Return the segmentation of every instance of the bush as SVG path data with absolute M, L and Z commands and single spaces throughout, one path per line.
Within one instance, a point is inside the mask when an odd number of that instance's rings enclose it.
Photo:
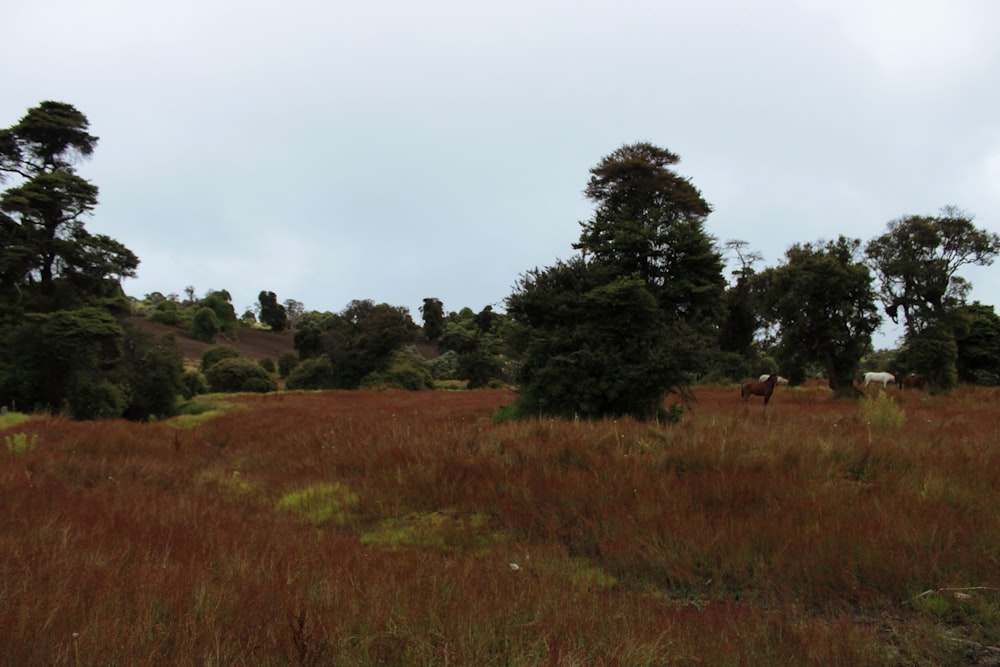
M 423 359 L 415 349 L 411 346 L 394 352 L 388 369 L 382 372 L 371 373 L 362 380 L 361 387 L 375 387 L 388 385 L 412 391 L 433 388 L 433 378 Z
M 299 359 L 297 354 L 293 352 L 285 352 L 279 357 L 278 364 L 278 372 L 280 377 L 284 379 L 288 377 L 291 373 L 299 364 Z
M 286 388 L 292 390 L 321 390 L 334 388 L 336 385 L 333 367 L 328 357 L 323 356 L 315 358 L 308 359 L 298 364 L 288 376 L 286 382 Z
M 426 362 L 426 366 L 435 380 L 456 379 L 459 361 L 459 354 L 453 350 L 448 350 L 439 356 Z
M 156 305 L 155 309 L 149 318 L 151 321 L 169 325 L 176 325 L 180 323 L 181 319 L 176 302 L 170 301 L 162 301 Z
M 899 431 L 904 426 L 906 419 L 905 411 L 897 405 L 893 398 L 886 392 L 878 391 L 874 398 L 870 397 L 863 399 L 862 406 L 865 418 L 870 430 L 881 432 Z
M 194 339 L 209 343 L 214 342 L 216 334 L 217 336 L 221 329 L 217 315 L 211 308 L 205 307 L 201 307 L 194 315 L 189 333 Z
M 200 365 L 200 371 L 205 372 L 212 366 L 222 360 L 232 358 L 237 358 L 240 356 L 236 348 L 228 344 L 218 344 L 210 347 L 206 348 L 202 355 Z
M 206 370 L 205 375 L 212 392 L 247 392 L 264 393 L 277 390 L 277 386 L 275 382 L 267 372 L 256 363 L 250 360 L 238 357 L 224 359 L 214 364 Z
M 258 363 L 262 368 L 270 374 L 274 374 L 276 371 L 276 367 L 275 363 L 271 358 L 266 357 L 259 360 Z
M 979 386 L 992 387 L 1000 385 L 1000 376 L 987 370 L 975 370 L 973 373 L 975 384 Z
M 84 420 L 118 418 L 122 416 L 128 403 L 128 398 L 124 395 L 123 388 L 106 380 L 99 380 L 92 382 L 88 382 L 77 379 L 72 382 L 67 397 L 72 418 L 78 420 Z
M 188 370 L 183 373 L 182 378 L 183 389 L 182 393 L 185 400 L 189 400 L 197 395 L 207 393 L 208 389 L 208 385 L 205 377 L 201 372 L 194 370 Z

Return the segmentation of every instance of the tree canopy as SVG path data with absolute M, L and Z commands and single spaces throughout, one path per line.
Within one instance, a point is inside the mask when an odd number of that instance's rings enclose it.
M 608 415 L 631 415 L 645 419 L 661 415 L 666 392 L 683 392 L 715 343 L 722 310 L 722 260 L 703 224 L 711 209 L 694 186 L 669 168 L 680 160 L 671 152 L 644 142 L 622 146 L 593 167 L 585 195 L 597 204 L 593 218 L 581 224 L 580 241 L 572 246 L 583 254 L 547 269 L 527 272 L 507 301 L 512 347 L 521 358 L 518 370 L 519 395 L 509 412 L 517 415 L 544 414 L 593 418 Z
M 58 410 L 67 407 L 74 418 L 121 417 L 144 419 L 155 414 L 170 414 L 180 387 L 181 361 L 173 339 L 156 342 L 123 327 L 121 316 L 129 311 L 120 283 L 122 278 L 135 276 L 139 259 L 119 241 L 87 231 L 85 222 L 98 204 L 98 188 L 75 173 L 75 163 L 92 155 L 98 139 L 88 133 L 88 119 L 70 104 L 47 101 L 30 110 L 18 123 L 0 131 L 0 181 L 13 183 L 0 196 L 0 345 L 6 353 L 0 361 L 0 402 Z
M 668 150 L 643 142 L 621 146 L 594 167 L 584 194 L 597 205 L 592 219 L 581 223 L 580 240 L 572 246 L 587 257 L 613 266 L 618 275 L 639 277 L 647 286 L 667 315 L 693 324 L 714 326 L 719 319 L 725 282 L 722 276 L 722 258 L 703 226 L 712 209 L 689 179 L 679 176 L 670 168 L 681 160 Z
M 917 334 L 927 326 L 944 320 L 948 312 L 963 303 L 971 285 L 956 272 L 965 265 L 988 266 L 1000 252 L 1000 235 L 976 229 L 972 217 L 954 207 L 945 207 L 939 216 L 907 216 L 888 223 L 888 231 L 868 243 L 865 252 L 881 283 L 880 296 L 887 313 L 895 323 L 902 319 L 910 333 Z
M 88 120 L 71 105 L 57 102 L 44 102 L 31 110 L 14 126 L 0 131 L 0 177 L 18 182 L 0 195 L 0 230 L 5 238 L 0 250 L 0 289 L 7 300 L 32 310 L 46 311 L 61 307 L 77 306 L 87 298 L 114 295 L 114 288 L 123 277 L 135 277 L 138 260 L 131 251 L 107 236 L 89 234 L 83 221 L 97 205 L 98 188 L 75 173 L 74 164 L 93 153 L 98 138 L 88 134 Z
M 779 323 L 781 331 L 778 353 L 783 366 L 791 380 L 800 381 L 806 363 L 816 363 L 825 368 L 831 389 L 840 397 L 856 396 L 857 391 L 853 385 L 862 356 L 870 349 L 872 335 L 880 324 L 870 270 L 859 258 L 860 241 L 841 236 L 837 240 L 817 243 L 795 244 L 787 250 L 785 264 L 764 271 L 756 277 L 756 290 L 770 318 Z
M 333 387 L 351 389 L 359 387 L 367 376 L 386 371 L 392 362 L 393 354 L 420 329 L 412 321 L 406 308 L 376 303 L 371 300 L 354 300 L 339 313 L 307 313 L 302 316 L 294 335 L 294 346 L 303 360 L 327 357 L 333 371 L 328 383 Z
M 865 252 L 881 283 L 880 296 L 886 312 L 894 322 L 904 321 L 906 330 L 902 361 L 909 369 L 928 375 L 932 391 L 948 390 L 956 384 L 959 348 L 955 339 L 966 325 L 958 312 L 971 288 L 970 283 L 956 273 L 965 265 L 988 266 L 1000 252 L 1000 235 L 976 229 L 971 216 L 954 207 L 945 207 L 938 216 L 908 216 L 890 222 L 886 233 L 874 239 L 867 245 Z

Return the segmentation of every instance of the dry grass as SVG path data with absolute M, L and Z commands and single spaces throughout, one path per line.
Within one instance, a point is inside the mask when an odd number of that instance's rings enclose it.
M 824 389 L 779 389 L 768 408 L 742 404 L 736 387 L 704 387 L 683 423 L 668 427 L 624 421 L 492 423 L 489 416 L 512 397 L 504 392 L 324 392 L 225 397 L 232 407 L 207 420 L 141 425 L 118 421 L 83 424 L 44 417 L 5 426 L 0 438 L 22 434 L 34 447 L 0 449 L 0 553 L 0 664 L 413 665 L 783 665 L 988 664 L 1000 654 L 1000 459 L 996 390 L 967 388 L 945 398 L 895 390 L 870 403 L 832 401 Z

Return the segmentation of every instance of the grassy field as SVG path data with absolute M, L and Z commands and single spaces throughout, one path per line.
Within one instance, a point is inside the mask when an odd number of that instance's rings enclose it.
M 996 665 L 1000 652 L 1000 389 L 963 388 L 946 397 L 874 388 L 864 402 L 832 401 L 826 388 L 779 388 L 766 411 L 758 398 L 745 406 L 734 387 L 700 387 L 693 408 L 678 425 L 654 425 L 631 421 L 491 423 L 491 414 L 512 397 L 504 391 L 287 393 L 217 397 L 214 411 L 146 425 L 117 421 L 78 423 L 52 417 L 0 420 L 0 665 L 620 665 Z

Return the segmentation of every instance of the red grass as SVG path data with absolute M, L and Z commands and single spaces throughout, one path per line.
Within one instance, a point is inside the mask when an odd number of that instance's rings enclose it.
M 37 446 L 19 454 L 0 448 L 0 551 L 0 664 L 446 664 L 450 665 L 933 664 L 988 653 L 996 645 L 1000 578 L 1000 462 L 995 390 L 963 389 L 948 397 L 890 391 L 906 420 L 898 429 L 880 429 L 857 402 L 831 401 L 823 389 L 778 389 L 768 408 L 743 404 L 735 387 L 705 387 L 683 422 L 672 427 L 621 421 L 492 423 L 489 416 L 512 396 L 501 391 L 278 394 L 227 399 L 242 406 L 190 428 L 37 418 L 0 434 L 37 434 Z M 338 483 L 359 500 L 340 509 L 341 520 L 317 525 L 276 505 L 281 496 L 314 485 Z M 923 592 L 965 588 L 967 597 Z

